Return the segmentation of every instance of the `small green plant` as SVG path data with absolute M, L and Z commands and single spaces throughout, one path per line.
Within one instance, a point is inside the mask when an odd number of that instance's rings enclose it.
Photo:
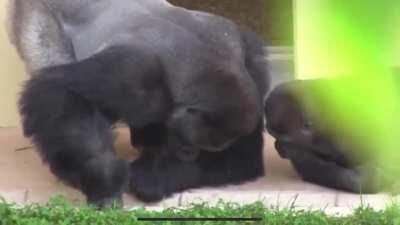
M 129 211 L 112 208 L 104 210 L 98 210 L 94 208 L 86 206 L 77 207 L 70 204 L 63 197 L 56 197 L 44 205 L 33 204 L 28 206 L 22 207 L 7 203 L 4 201 L 0 203 L 0 225 L 111 225 L 115 224 L 122 225 L 134 225 L 138 224 L 142 225 L 172 225 L 176 224 L 183 225 L 198 225 L 202 224 L 209 225 L 234 225 L 238 224 L 273 225 L 400 225 L 400 205 L 393 205 L 381 211 L 375 211 L 368 207 L 362 207 L 354 211 L 352 215 L 343 217 L 326 215 L 322 210 L 318 211 L 296 210 L 294 208 L 278 209 L 268 209 L 260 202 L 247 205 L 242 205 L 220 202 L 219 204 L 212 206 L 206 203 L 198 204 L 194 204 L 184 209 L 169 208 L 159 212 L 146 210 L 141 208 Z M 211 221 L 216 218 L 253 218 L 253 221 L 217 220 Z M 186 219 L 190 218 L 195 221 L 185 221 L 187 220 L 174 221 L 173 219 Z M 153 221 L 160 217 L 161 221 Z

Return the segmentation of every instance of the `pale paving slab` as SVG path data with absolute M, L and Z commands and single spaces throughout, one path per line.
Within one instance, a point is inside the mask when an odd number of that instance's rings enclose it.
M 306 208 L 312 210 L 324 209 L 335 206 L 336 196 L 336 192 L 325 192 L 303 191 L 280 191 L 277 200 L 277 206 L 281 207 L 285 207 Z
M 21 190 L 13 189 L 11 190 L 4 189 L 0 190 L 0 201 L 3 200 L 9 203 L 15 203 L 20 204 L 25 202 L 26 198 L 26 190 L 22 189 Z
M 347 193 L 338 193 L 337 202 L 337 206 L 344 207 L 353 208 L 357 208 L 361 206 L 368 206 L 378 210 L 384 209 L 386 206 L 396 201 L 396 198 L 387 194 L 367 194 L 359 195 Z
M 225 202 L 227 201 L 235 203 L 244 204 L 249 204 L 253 203 L 257 201 L 261 201 L 266 202 L 273 198 L 278 194 L 271 192 L 269 198 L 266 196 L 262 196 L 260 192 L 254 191 L 237 191 L 227 190 L 223 189 L 206 189 L 188 192 L 182 193 L 181 206 L 187 206 L 191 204 L 194 204 L 206 202 L 211 205 L 215 205 L 221 201 L 221 200 Z
M 350 215 L 354 213 L 354 209 L 352 208 L 346 207 L 342 207 L 338 206 L 336 207 L 329 207 L 324 209 L 324 212 L 329 215 L 336 216 L 346 216 Z
M 144 207 L 148 209 L 162 209 L 167 208 L 176 207 L 180 206 L 181 197 L 181 193 L 176 193 L 178 194 L 175 194 L 171 197 L 165 199 L 160 202 L 156 203 L 146 204 L 136 199 L 135 196 L 129 194 L 125 194 L 123 199 L 124 201 L 124 208 L 131 209 L 131 208 Z
M 32 188 L 28 188 L 25 193 L 25 200 L 23 204 L 30 204 L 35 203 L 44 204 L 49 201 L 52 197 L 57 196 L 63 196 L 69 201 L 75 204 L 80 204 L 84 203 L 84 198 L 83 194 L 76 190 L 64 185 L 60 183 L 56 186 L 46 187 L 38 188 L 40 187 Z
M 263 202 L 267 207 L 276 208 L 276 207 L 283 208 L 288 208 L 292 207 L 297 208 L 306 208 L 312 210 L 316 210 L 331 207 L 335 207 L 336 193 L 332 192 L 295 191 L 270 191 L 268 190 L 264 191 L 260 190 L 258 191 L 250 190 L 252 191 L 233 190 L 222 188 L 217 189 L 202 189 L 183 193 L 181 202 L 183 206 L 189 205 L 193 203 L 197 203 L 206 202 L 212 205 L 218 204 L 217 203 L 222 200 L 242 204 L 247 204 L 259 201 Z

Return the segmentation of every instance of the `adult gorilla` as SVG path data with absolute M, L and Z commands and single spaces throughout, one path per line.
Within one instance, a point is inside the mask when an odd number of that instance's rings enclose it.
M 128 186 L 141 200 L 156 201 L 173 193 L 190 188 L 238 183 L 263 175 L 262 149 L 263 145 L 262 134 L 263 128 L 262 107 L 268 84 L 265 57 L 261 41 L 252 33 L 239 28 L 227 19 L 206 13 L 176 7 L 163 0 L 13 0 L 10 5 L 11 37 L 32 76 L 21 96 L 20 104 L 25 135 L 30 136 L 56 176 L 83 191 L 91 204 L 104 205 L 119 198 Z M 111 124 L 121 120 L 126 122 L 134 132 L 133 144 L 142 148 L 142 156 L 130 165 L 116 156 L 112 144 Z

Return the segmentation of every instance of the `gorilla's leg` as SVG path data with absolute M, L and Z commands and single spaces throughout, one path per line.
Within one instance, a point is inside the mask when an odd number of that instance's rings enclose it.
M 129 177 L 128 163 L 118 159 L 114 152 L 110 131 L 112 122 L 122 118 L 130 124 L 136 124 L 139 128 L 155 123 L 163 118 L 168 111 L 170 103 L 163 84 L 157 80 L 161 74 L 154 58 L 149 58 L 145 51 L 128 49 L 130 47 L 116 47 L 105 50 L 86 60 L 42 70 L 28 81 L 20 100 L 20 111 L 24 119 L 24 134 L 33 138 L 43 156 L 48 162 L 52 170 L 57 176 L 82 190 L 87 196 L 89 201 L 101 205 L 106 204 L 111 199 L 120 197 Z
M 51 74 L 40 74 L 31 79 L 27 84 L 21 96 L 20 103 L 20 111 L 23 118 L 24 134 L 32 138 L 44 160 L 48 163 L 52 172 L 60 179 L 79 189 L 86 195 L 89 202 L 102 206 L 119 199 L 127 184 L 129 171 L 127 162 L 118 159 L 114 151 L 111 131 L 111 122 L 90 103 L 85 99 L 67 90 L 61 81 L 53 78 L 58 75 L 50 73 Z
M 254 179 L 264 174 L 263 157 L 263 125 L 261 122 L 255 131 L 250 134 L 241 138 L 227 149 L 221 152 L 201 152 L 195 161 L 187 162 L 177 159 L 174 155 L 168 154 L 160 154 L 156 156 L 151 154 L 144 152 L 141 158 L 131 164 L 131 182 L 130 187 L 139 199 L 146 201 L 157 201 L 174 193 L 191 188 L 197 188 L 207 186 L 218 186 L 230 184 L 237 184 Z

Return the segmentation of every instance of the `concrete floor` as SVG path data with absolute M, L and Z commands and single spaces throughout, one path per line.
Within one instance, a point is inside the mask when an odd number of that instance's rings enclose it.
M 184 206 L 192 202 L 201 201 L 216 202 L 221 199 L 242 203 L 250 203 L 260 199 L 268 206 L 274 206 L 287 207 L 293 205 L 299 208 L 324 209 L 333 213 L 349 213 L 353 207 L 359 206 L 362 202 L 378 209 L 382 208 L 392 199 L 383 194 L 375 195 L 365 195 L 349 194 L 303 182 L 297 175 L 287 160 L 280 159 L 273 147 L 273 139 L 265 134 L 265 148 L 266 176 L 255 181 L 240 185 L 217 188 L 206 188 L 191 190 L 178 194 L 159 203 L 145 206 L 154 209 L 172 206 Z M 0 128 L 0 194 L 5 200 L 19 204 L 44 203 L 52 196 L 60 193 L 73 202 L 83 202 L 84 198 L 81 193 L 60 183 L 49 171 L 46 165 L 41 162 L 34 148 L 28 148 L 32 145 L 29 140 L 23 137 L 21 129 L 15 128 Z M 122 156 L 126 158 L 132 158 L 136 157 L 134 149 L 130 146 L 128 129 L 118 127 L 117 132 L 116 146 Z M 125 195 L 124 200 L 126 208 L 144 205 L 131 195 Z

